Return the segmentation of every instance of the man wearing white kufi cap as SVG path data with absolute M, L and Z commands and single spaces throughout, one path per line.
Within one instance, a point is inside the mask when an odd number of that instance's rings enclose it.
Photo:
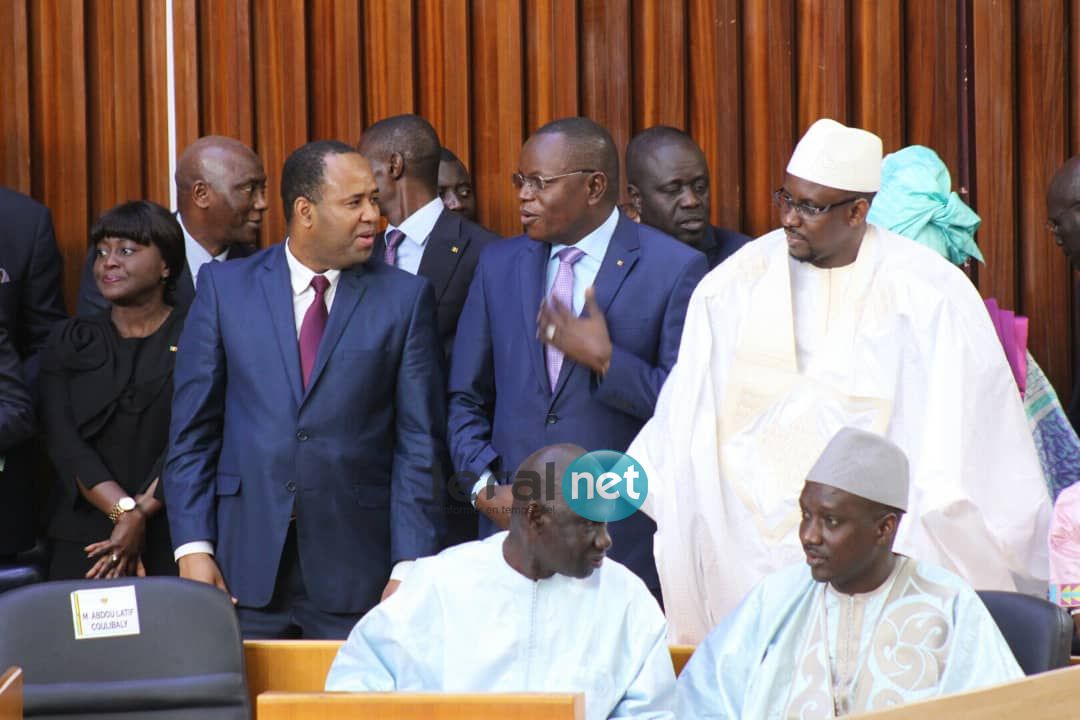
M 773 194 L 782 227 L 749 243 L 704 278 L 690 302 L 677 363 L 663 386 L 654 415 L 626 452 L 643 464 L 651 485 L 644 509 L 658 522 L 655 550 L 672 642 L 698 643 L 760 579 L 800 558 L 798 493 L 807 473 L 833 434 L 846 425 L 883 435 L 904 450 L 912 466 L 908 516 L 896 538 L 898 552 L 948 568 L 979 589 L 1044 591 L 1048 570 L 1046 539 L 1051 507 L 1019 395 L 995 331 L 977 291 L 960 270 L 933 251 L 865 221 L 871 198 L 879 186 L 883 144 L 876 135 L 826 119 L 815 122 L 794 150 L 782 186 Z
M 969 690 L 1020 678 L 1023 674 L 998 628 L 974 591 L 959 577 L 937 566 L 893 553 L 892 546 L 909 500 L 909 464 L 902 449 L 873 432 L 844 427 L 832 439 L 809 472 L 798 501 L 801 517 L 798 533 L 806 561 L 769 575 L 698 648 L 677 682 L 677 718 L 826 718 L 876 710 L 934 696 Z

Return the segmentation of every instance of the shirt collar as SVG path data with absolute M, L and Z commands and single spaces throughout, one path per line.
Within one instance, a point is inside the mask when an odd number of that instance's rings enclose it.
M 404 233 L 406 237 L 420 246 L 424 246 L 444 208 L 443 201 L 438 196 L 414 212 L 397 227 L 388 224 L 386 232 L 396 229 Z
M 184 224 L 181 215 L 177 213 L 176 218 L 182 230 L 185 241 L 186 257 L 189 258 L 189 266 L 194 264 L 190 260 L 197 260 L 202 263 L 208 262 L 212 260 L 222 261 L 227 260 L 230 248 L 228 244 L 222 252 L 215 256 L 211 256 L 209 252 L 191 235 Z
M 585 236 L 573 246 L 579 249 L 586 255 L 599 261 L 603 259 L 614 233 L 619 220 L 619 212 L 617 207 L 602 224 Z M 558 244 L 552 246 L 548 259 L 554 258 L 557 253 L 569 245 Z
M 302 295 L 310 286 L 312 278 L 317 274 L 322 274 L 329 282 L 331 287 L 335 286 L 341 273 L 340 269 L 329 269 L 321 273 L 316 273 L 302 263 L 294 256 L 289 247 L 290 238 L 286 237 L 284 250 L 290 274 L 290 280 L 294 295 Z

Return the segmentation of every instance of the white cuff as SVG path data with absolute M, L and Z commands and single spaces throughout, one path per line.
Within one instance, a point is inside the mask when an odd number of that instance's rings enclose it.
M 390 575 L 390 580 L 395 580 L 400 582 L 406 580 L 413 568 L 415 561 L 411 560 L 404 560 L 395 564 Z
M 214 554 L 214 547 L 212 543 L 208 541 L 193 541 L 181 545 L 174 550 L 174 559 L 178 562 L 183 556 L 199 553 Z
M 493 484 L 493 475 L 490 469 L 486 468 L 472 488 L 470 494 L 470 501 L 475 510 L 477 506 L 477 498 L 481 491 L 483 491 L 488 484 Z

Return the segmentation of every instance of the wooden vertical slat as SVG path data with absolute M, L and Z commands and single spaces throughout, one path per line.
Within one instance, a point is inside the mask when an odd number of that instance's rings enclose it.
M 418 5 L 419 67 L 419 112 L 435 127 L 442 143 L 468 162 L 471 149 L 471 119 L 469 103 L 470 75 L 469 70 L 469 8 L 466 0 L 422 0 Z
M 1070 6 L 1070 71 L 1071 85 L 1069 97 L 1069 104 L 1072 109 L 1071 140 L 1070 155 L 1080 155 L 1080 0 L 1072 0 Z M 1079 379 L 1075 376 L 1080 366 L 1080 271 L 1073 270 L 1071 286 L 1073 291 L 1071 305 L 1073 316 L 1072 328 L 1073 334 L 1072 361 L 1069 367 L 1071 372 L 1066 386 L 1057 386 L 1064 402 L 1069 402 L 1072 398 L 1072 390 Z
M 625 147 L 632 133 L 631 114 L 632 110 L 631 81 L 634 62 L 630 52 L 631 16 L 629 0 L 608 0 L 604 2 L 585 2 L 581 7 L 581 85 L 583 114 L 607 128 L 614 139 L 620 158 L 620 171 L 619 186 L 621 195 L 625 201 Z
M 852 124 L 880 135 L 886 153 L 900 149 L 904 144 L 904 97 L 903 78 L 904 32 L 903 15 L 900 0 L 852 0 L 852 34 L 851 95 Z
M 742 138 L 742 120 L 743 106 L 740 88 L 740 78 L 743 68 L 738 0 L 690 0 L 688 11 L 690 61 L 689 66 L 689 131 L 704 151 L 710 171 L 712 221 L 724 227 L 738 229 L 742 227 L 744 156 Z
M 284 214 L 279 202 L 280 172 L 286 157 L 294 150 L 305 143 L 308 137 L 307 116 L 304 106 L 307 97 L 305 47 L 305 34 L 294 30 L 305 25 L 304 0 L 260 0 L 253 7 L 253 44 L 256 85 L 255 108 L 257 146 L 267 174 L 269 211 L 265 214 L 260 241 L 263 246 L 278 242 L 285 237 Z
M 0 184 L 28 194 L 31 190 L 31 165 L 30 112 L 28 28 L 26 0 L 8 0 L 0 3 L 0 98 L 4 98 L 5 109 L 0 114 L 0 178 Z
M 337 139 L 350 143 L 357 143 L 364 125 L 364 79 L 362 59 L 363 36 L 361 26 L 361 10 L 355 0 L 314 0 L 311 5 L 307 38 L 310 68 L 310 134 L 313 139 Z
M 921 144 L 934 149 L 946 164 L 953 178 L 959 177 L 959 110 L 960 95 L 958 74 L 959 44 L 956 3 L 930 0 L 912 0 L 905 4 L 906 114 L 907 137 L 904 144 Z
M 527 94 L 526 130 L 529 134 L 553 119 L 579 115 L 579 69 L 578 62 L 579 19 L 576 0 L 525 0 L 525 35 L 526 55 L 525 70 Z
M 87 147 L 85 49 L 85 6 L 81 0 L 36 0 L 30 7 L 31 64 L 32 70 L 30 88 L 32 112 L 32 184 L 34 197 L 52 210 L 57 241 L 65 262 L 64 275 L 67 305 L 73 308 L 88 241 L 87 230 L 89 220 Z
M 633 30 L 633 133 L 655 125 L 669 125 L 685 130 L 687 123 L 687 11 L 685 0 L 639 0 L 633 4 L 632 26 Z
M 745 0 L 743 7 L 744 27 L 744 124 L 746 155 L 746 229 L 755 236 L 777 226 L 777 219 L 771 204 L 771 192 L 782 184 L 786 166 L 797 139 L 794 127 L 795 111 L 793 104 L 793 21 L 791 5 L 783 0 Z
M 143 112 L 142 116 L 144 147 L 143 191 L 145 197 L 166 207 L 170 204 L 170 164 L 168 138 L 168 94 L 166 32 L 166 16 L 167 8 L 165 0 L 144 0 L 142 7 L 141 29 L 143 40 L 141 58 L 142 72 L 141 85 L 143 100 Z
M 1061 31 L 1067 21 L 1066 8 L 1062 3 L 1022 2 L 1017 5 L 1018 41 L 1018 71 L 1017 88 L 1019 167 L 1019 243 L 1021 250 L 1021 288 L 1019 310 L 1030 318 L 1029 348 L 1055 387 L 1067 389 L 1070 377 L 1070 271 L 1059 249 L 1048 240 L 1045 228 L 1045 194 L 1049 181 L 1068 155 L 1069 114 L 1066 34 Z
M 506 235 L 521 234 L 521 227 L 517 201 L 510 182 L 510 175 L 517 167 L 524 131 L 522 12 L 520 3 L 513 0 L 474 0 L 472 7 L 472 35 L 474 39 L 472 52 L 473 84 L 474 149 L 472 175 L 477 189 L 479 221 L 496 232 Z
M 254 146 L 254 102 L 252 81 L 251 18 L 249 3 L 245 0 L 222 2 L 206 0 L 199 3 L 200 89 L 202 104 L 202 135 L 223 135 L 233 137 L 250 146 Z
M 176 138 L 175 150 L 177 154 L 202 135 L 202 105 L 199 86 L 200 64 L 198 17 L 198 0 L 173 0 L 173 11 L 174 79 Z
M 796 131 L 800 136 L 816 120 L 827 117 L 847 125 L 848 121 L 848 20 L 846 0 L 799 0 L 796 7 L 798 92 L 798 120 Z
M 365 0 L 363 20 L 366 115 L 365 127 L 380 119 L 399 114 L 416 112 L 416 42 L 414 6 L 411 0 Z
M 128 42 L 132 29 L 140 27 L 139 0 L 88 0 L 87 5 L 87 91 L 88 109 L 87 118 L 90 180 L 86 189 L 89 196 L 90 214 L 94 217 L 122 202 L 141 199 L 143 195 L 143 172 L 141 112 L 143 105 L 141 87 L 142 70 L 138 43 Z
M 973 206 L 983 220 L 976 238 L 986 262 L 978 271 L 979 287 L 984 296 L 996 298 L 1004 308 L 1016 308 L 1018 287 L 1016 185 L 1016 85 L 1014 67 L 1016 57 L 1014 5 L 1010 2 L 979 0 L 973 4 L 973 30 L 975 113 L 975 136 Z

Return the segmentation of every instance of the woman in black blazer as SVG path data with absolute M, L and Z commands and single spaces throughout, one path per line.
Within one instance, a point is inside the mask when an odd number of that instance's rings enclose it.
M 185 259 L 184 235 L 175 218 L 166 209 L 147 201 L 122 204 L 102 215 L 91 230 L 91 247 L 95 248 L 94 279 L 111 308 L 95 316 L 70 319 L 56 327 L 43 356 L 41 380 L 41 415 L 51 457 L 60 477 L 59 502 L 48 527 L 53 547 L 50 579 L 112 578 L 124 575 L 176 574 L 163 503 L 160 476 L 168 436 L 174 359 L 184 314 L 172 306 L 172 295 Z

